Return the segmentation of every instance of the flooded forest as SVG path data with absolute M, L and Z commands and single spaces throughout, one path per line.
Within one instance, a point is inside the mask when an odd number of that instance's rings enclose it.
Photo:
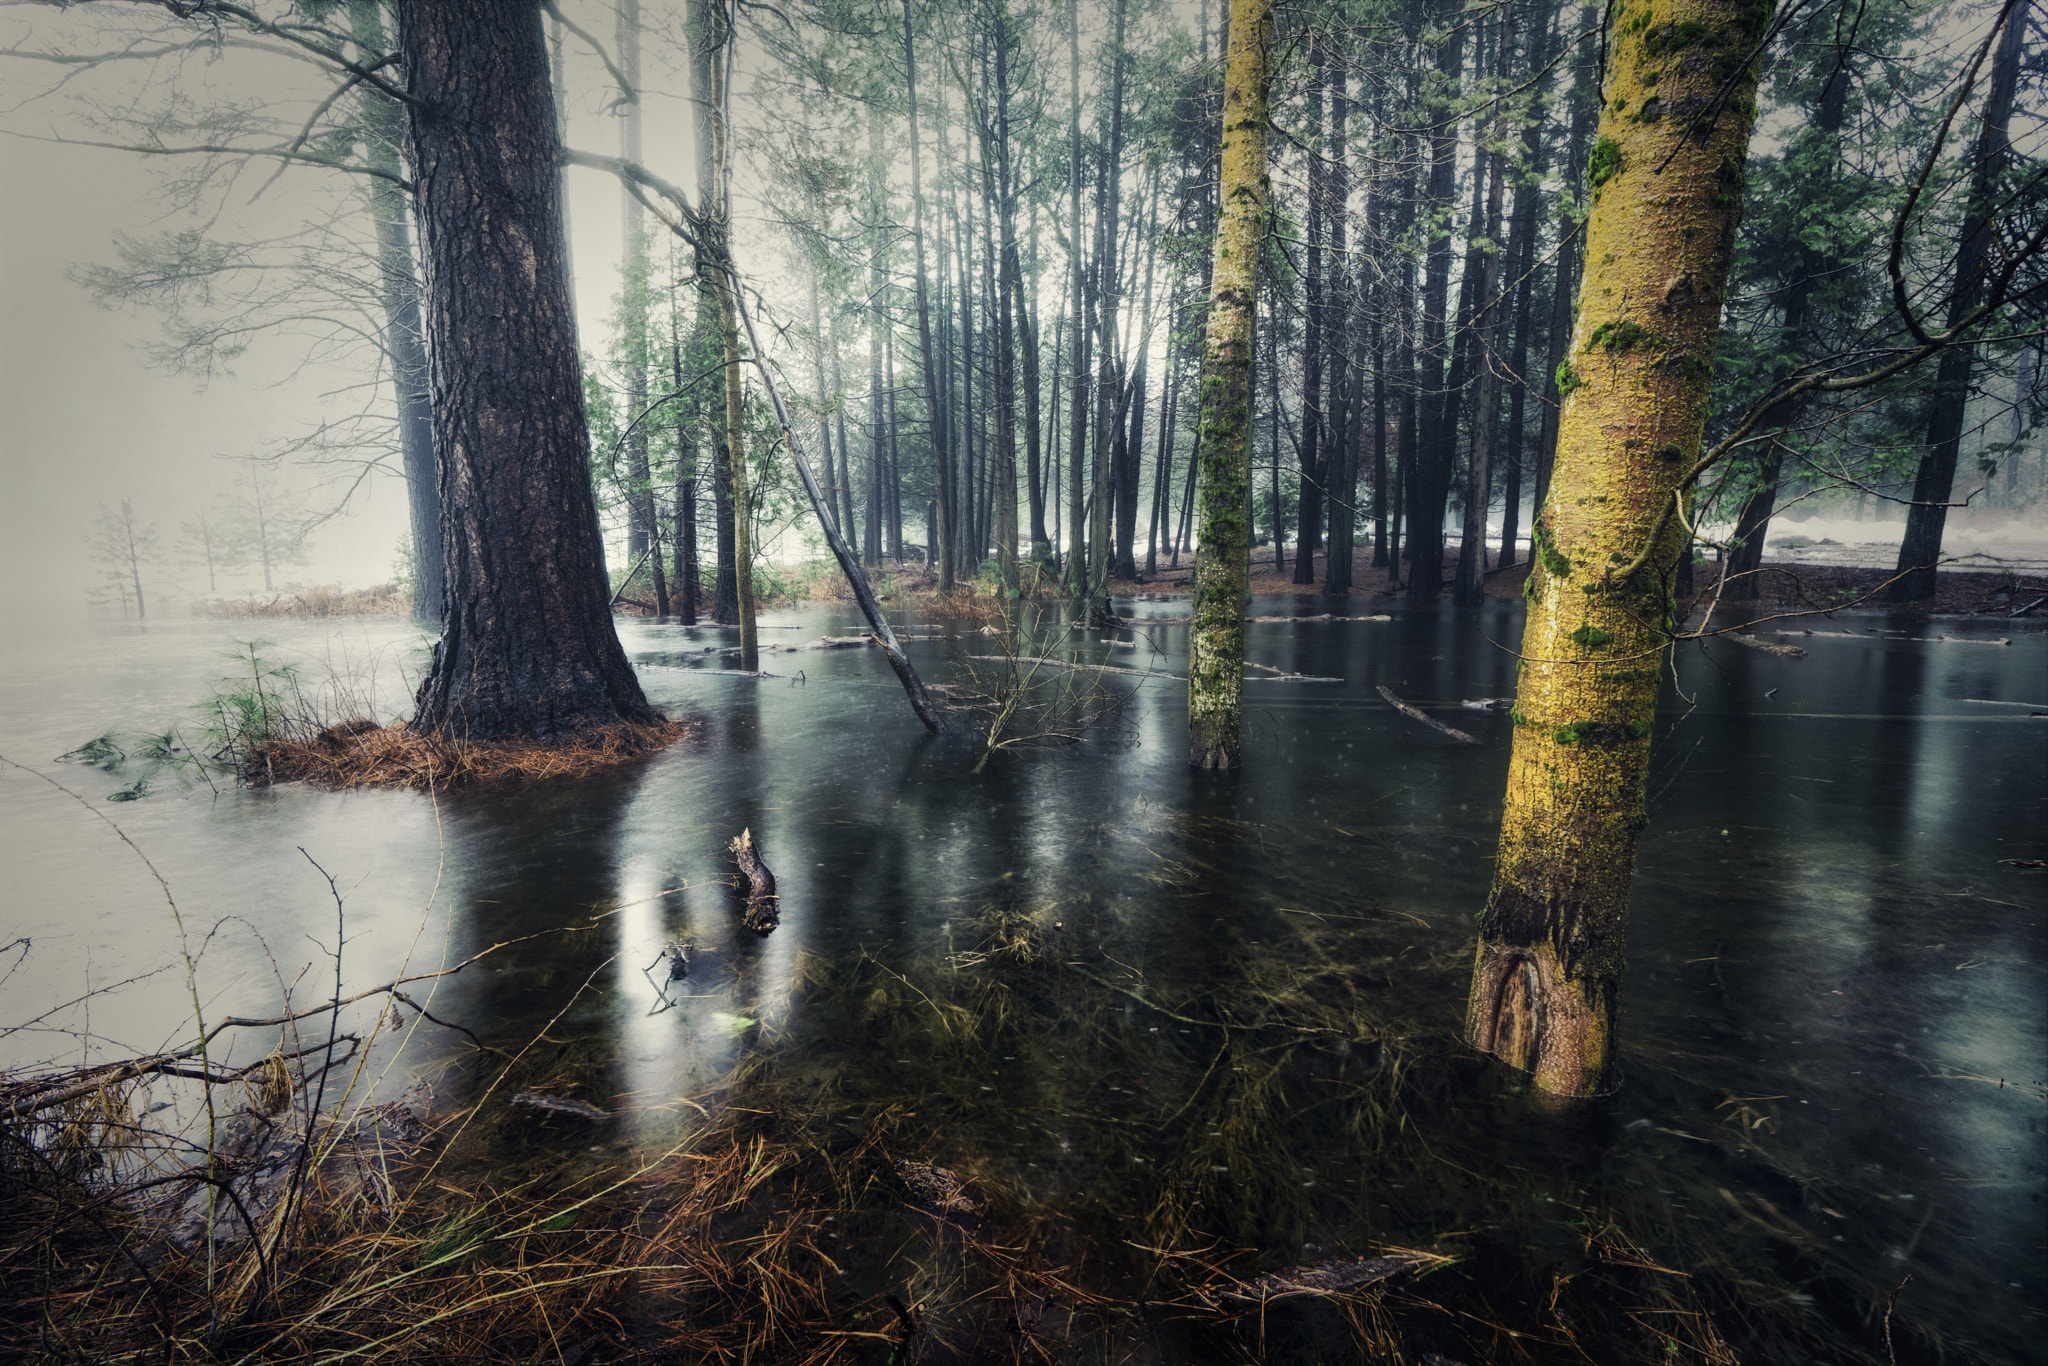
M 202 389 L 208 429 L 124 459 L 177 466 L 175 495 L 123 487 L 90 432 L 61 454 L 8 440 L 10 499 L 85 498 L 90 576 L 39 568 L 0 682 L 0 1361 L 105 1363 L 1305 1363 L 1874 1365 L 2048 1363 L 2048 390 L 2048 23 L 2024 0 L 103 0 L 8 7 L 0 25 L 0 131 L 60 156 L 47 196 L 117 165 L 149 187 L 133 211 L 66 245 L 64 307 L 116 316 L 138 364 Z M 302 583 L 313 540 L 380 516 L 397 565 Z M 311 397 L 280 419 L 249 406 L 264 387 Z

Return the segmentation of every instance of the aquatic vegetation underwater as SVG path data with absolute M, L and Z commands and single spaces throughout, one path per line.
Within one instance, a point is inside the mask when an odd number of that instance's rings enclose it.
M 600 932 L 612 910 L 487 951 L 503 973 L 545 980 L 554 1002 L 545 1018 L 480 1037 L 418 1013 L 407 990 L 369 992 L 346 1029 L 324 1006 L 244 1026 L 278 1033 L 275 1051 L 232 1076 L 209 1063 L 8 1079 L 0 1128 L 0 1315 L 8 1351 L 50 1360 L 970 1362 L 1445 1361 L 1888 1361 L 1888 1350 L 1990 1360 L 1949 1342 L 1795 1217 L 1829 1198 L 1821 1181 L 1773 1151 L 1777 1098 L 1721 1094 L 1675 1049 L 1634 1053 L 1626 1102 L 1558 1103 L 1462 1049 L 1452 1034 L 1466 949 L 1457 931 L 1399 903 L 1359 905 L 1297 883 L 1251 941 L 1159 942 L 1132 900 L 1085 891 L 1086 866 L 1043 896 L 994 878 L 935 942 L 901 955 L 799 953 L 790 972 L 769 974 L 749 933 L 700 954 L 686 979 L 648 972 L 642 1000 L 592 990 L 612 965 Z M 1203 899 L 1240 881 L 1238 853 L 1272 834 L 1250 823 L 1142 808 L 1133 822 L 1093 832 L 1119 856 L 1141 848 L 1161 894 Z M 624 1092 L 615 1012 L 625 1008 L 679 1021 L 666 1077 Z M 1372 834 L 1384 853 L 1440 847 L 1445 832 L 1391 829 Z M 396 1102 L 370 1095 L 378 1077 L 411 1086 Z

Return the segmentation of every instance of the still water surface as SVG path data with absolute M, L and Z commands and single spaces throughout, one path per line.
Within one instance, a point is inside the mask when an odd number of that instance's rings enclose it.
M 190 1029 L 176 923 L 151 872 L 91 809 L 114 820 L 171 887 L 210 1018 L 327 997 L 337 934 L 351 985 L 456 961 L 493 943 L 574 924 L 440 983 L 431 1009 L 491 1039 L 573 1036 L 587 1045 L 558 1087 L 624 1116 L 652 1143 L 676 1124 L 677 1104 L 756 1054 L 773 1062 L 753 1100 L 785 1105 L 793 1094 L 925 1117 L 929 1159 L 1075 1222 L 1107 1247 L 1228 1244 L 1248 1274 L 1387 1245 L 1456 1249 L 1467 1281 L 1503 1280 L 1493 1307 L 1579 1274 L 1586 1230 L 1611 1220 L 1660 1263 L 1711 1278 L 1718 1328 L 1746 1361 L 1880 1361 L 1883 1300 L 1910 1273 L 1897 1313 L 1905 1342 L 1965 1362 L 2047 1361 L 2048 1021 L 2042 874 L 2005 861 L 2042 858 L 2048 788 L 2048 633 L 1846 615 L 1796 663 L 1727 644 L 1682 652 L 1667 696 L 1634 904 L 1622 1034 L 1628 1079 L 1609 1101 L 1557 1108 L 1457 1044 L 1474 917 L 1486 891 L 1510 737 L 1507 716 L 1458 705 L 1511 694 L 1518 612 L 1499 604 L 1480 614 L 1399 611 L 1389 621 L 1249 627 L 1252 660 L 1341 683 L 1251 683 L 1247 773 L 1219 783 L 1185 769 L 1178 682 L 1104 675 L 1127 704 L 1087 745 L 994 758 L 926 739 L 872 651 L 764 654 L 769 679 L 714 674 L 725 631 L 622 622 L 649 695 L 700 733 L 625 773 L 505 794 L 220 790 L 163 776 L 140 801 L 106 803 L 126 779 L 53 759 L 98 732 L 185 725 L 249 623 L 80 624 L 12 643 L 0 695 L 0 752 L 74 789 L 83 803 L 16 769 L 0 771 L 2 939 L 28 938 L 0 990 L 5 1063 L 149 1051 Z M 423 652 L 408 624 L 258 623 L 268 658 L 338 675 L 397 715 Z M 780 879 L 783 926 L 765 939 L 738 930 L 723 845 L 748 827 Z M 1183 673 L 1186 627 L 1170 624 L 1070 641 L 1080 658 Z M 957 680 L 994 639 L 947 626 L 911 648 L 928 677 Z M 825 606 L 764 617 L 769 644 L 853 632 L 851 615 Z M 643 969 L 674 939 L 696 944 L 695 971 L 669 1008 Z M 1405 722 L 1375 694 L 1380 683 L 1480 739 L 1458 746 Z M 1435 1348 L 1465 1360 L 1511 1359 L 1507 1342 L 1452 1323 Z M 890 1274 L 847 1253 L 854 1284 L 879 1291 Z M 1129 609 L 1171 618 L 1184 600 Z

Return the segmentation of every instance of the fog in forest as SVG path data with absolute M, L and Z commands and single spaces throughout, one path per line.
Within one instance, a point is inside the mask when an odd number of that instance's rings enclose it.
M 218 231 L 255 240 L 299 226 L 312 199 L 301 191 L 333 176 L 320 168 L 294 168 L 270 184 L 272 167 L 254 167 L 204 198 L 209 219 L 169 209 L 163 184 L 181 169 L 168 159 L 36 139 L 95 139 L 60 93 L 36 98 L 59 80 L 18 62 L 0 69 L 0 376 L 0 612 L 13 619 L 68 617 L 95 610 L 120 617 L 119 604 L 93 608 L 86 593 L 98 574 L 87 544 L 99 508 L 132 498 L 140 521 L 157 523 L 165 553 L 156 568 L 170 613 L 184 615 L 192 598 L 208 596 L 204 569 L 182 562 L 175 548 L 180 523 L 217 498 L 241 494 L 250 476 L 249 461 L 360 405 L 359 371 L 304 360 L 302 345 L 259 337 L 228 372 L 207 382 L 151 365 L 144 349 L 163 340 L 162 316 L 153 310 L 101 308 L 69 272 L 116 260 L 115 238 L 209 223 Z M 406 527 L 405 488 L 393 465 L 359 481 L 357 470 L 287 462 L 264 464 L 264 474 L 311 516 L 346 507 L 309 533 L 307 558 L 274 574 L 279 583 L 367 585 L 389 580 Z M 621 201 L 615 180 L 580 168 L 567 175 L 580 346 L 603 346 L 619 278 Z M 617 142 L 616 119 L 603 112 L 603 69 L 587 47 L 565 52 L 568 76 L 571 139 L 610 150 Z M 679 99 L 651 93 L 646 110 L 651 157 L 679 182 L 690 179 L 691 147 Z M 222 594 L 261 589 L 260 569 L 248 564 L 222 573 Z M 609 12 L 590 20 L 609 30 Z
M 406 533 L 404 493 L 393 453 L 367 472 L 343 444 L 321 463 L 279 453 L 324 423 L 390 404 L 388 388 L 369 396 L 362 364 L 336 365 L 295 337 L 259 332 L 222 373 L 203 379 L 149 364 L 147 349 L 164 341 L 162 314 L 148 307 L 101 308 L 73 274 L 114 261 L 116 237 L 196 226 L 245 241 L 293 230 L 334 201 L 336 175 L 314 166 L 275 170 L 254 160 L 178 207 L 166 187 L 189 159 L 59 143 L 56 139 L 107 140 L 81 113 L 94 104 L 111 109 L 137 87 L 103 71 L 91 73 L 91 100 L 77 104 L 71 78 L 19 60 L 0 70 L 0 408 L 7 416 L 0 438 L 0 601 L 10 616 L 78 614 L 99 576 L 87 543 L 100 509 L 132 499 L 138 522 L 158 529 L 154 590 L 170 612 L 214 593 L 180 540 L 180 525 L 206 508 L 249 495 L 253 457 L 268 457 L 261 476 L 294 516 L 313 524 L 301 554 L 272 573 L 275 583 L 369 585 L 392 577 Z M 2008 360 L 1981 366 L 1954 491 L 1944 550 L 1983 566 L 2048 558 L 2040 437 L 2010 414 L 2023 375 Z M 1883 565 L 1896 553 L 1904 515 L 1899 504 L 1823 490 L 1782 505 L 1769 533 L 1773 559 Z M 567 173 L 580 348 L 599 353 L 617 333 L 611 310 L 620 279 L 620 191 L 609 175 L 579 167 Z M 679 12 L 654 4 L 647 11 L 646 160 L 678 184 L 691 183 L 692 155 Z M 744 160 L 738 171 L 739 247 L 748 255 L 775 323 L 802 322 L 803 276 L 775 225 L 775 174 Z M 588 44 L 570 39 L 562 49 L 569 145 L 616 151 L 618 120 L 605 69 Z M 737 63 L 738 118 L 747 121 L 749 100 L 785 96 L 773 57 L 744 45 Z M 276 103 L 287 112 L 309 107 L 308 88 L 273 63 Z M 815 539 L 774 527 L 770 558 L 805 558 L 819 553 Z M 1931 31 L 1935 48 L 1953 49 L 1969 34 L 1974 12 L 1960 9 Z M 1193 27 L 1208 9 L 1179 0 L 1153 19 L 1154 32 Z M 220 595 L 263 588 L 261 571 L 250 562 L 220 572 Z M 238 54 L 218 93 L 253 97 L 249 73 L 263 67 Z M 1791 125 L 1783 114 L 1758 126 L 1751 156 L 1774 153 Z M 2041 118 L 2022 102 L 2014 142 L 2037 148 Z M 1038 302 L 1053 318 L 1062 304 L 1057 268 L 1040 280 Z M 572 8 L 593 32 L 610 33 L 612 10 L 598 4 Z M 624 553 L 624 515 L 614 511 L 605 528 L 612 559 Z M 928 115 L 940 140 L 968 133 L 956 106 L 950 122 Z M 1090 111 L 1104 98 L 1092 59 L 1081 77 Z M 1301 166 L 1282 159 L 1282 193 L 1300 193 Z M 1101 43 L 1107 15 L 1082 15 L 1090 43 Z M 1139 333 L 1135 297 L 1124 298 L 1126 339 Z M 842 349 L 849 372 L 862 369 L 865 341 Z M 806 359 L 786 338 L 770 344 L 789 365 Z M 1726 536 L 1733 521 L 1710 513 L 1701 531 Z M 670 245 L 652 223 L 657 277 Z M 1525 484 L 1517 519 L 1524 537 L 1533 510 Z M 1489 525 L 1498 537 L 1502 513 L 1497 488 Z M 1286 383 L 1299 385 L 1299 363 L 1291 358 Z

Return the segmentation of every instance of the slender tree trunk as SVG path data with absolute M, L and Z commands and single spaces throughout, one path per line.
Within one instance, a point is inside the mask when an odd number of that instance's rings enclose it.
M 1537 512 L 1547 503 L 1549 481 L 1554 464 L 1564 395 L 1558 383 L 1559 368 L 1569 360 L 1573 303 L 1577 295 L 1578 271 L 1584 254 L 1584 232 L 1572 231 L 1556 252 L 1548 329 L 1549 347 L 1543 377 L 1544 409 L 1537 449 L 1537 464 L 1532 505 Z M 1566 184 L 1578 204 L 1585 204 L 1588 191 L 1584 183 L 1588 144 L 1600 106 L 1599 93 L 1595 86 L 1595 58 L 1591 47 L 1582 45 L 1570 99 L 1574 111 L 1563 164 Z M 1580 9 L 1580 28 L 1590 25 L 1597 11 L 1589 4 Z M 1532 559 L 1534 552 L 1532 519 Z
M 1222 211 L 1216 242 L 1202 372 L 1201 518 L 1190 630 L 1189 699 L 1190 761 L 1199 769 L 1234 770 L 1242 764 L 1244 625 L 1249 567 L 1250 397 L 1259 261 L 1270 193 L 1266 147 L 1274 0 L 1236 0 L 1231 9 L 1224 98 L 1219 188 Z
M 887 407 L 887 475 L 884 483 L 887 532 L 891 554 L 900 567 L 905 556 L 902 532 L 902 484 L 901 480 L 896 370 L 894 363 L 894 328 L 889 328 L 884 336 Z M 931 567 L 929 545 L 926 550 L 925 565 Z
M 628 183 L 621 181 L 621 270 L 624 302 L 622 346 L 627 390 L 625 412 L 629 423 L 645 409 L 647 401 L 646 279 L 648 267 L 641 206 Z M 634 164 L 643 162 L 640 87 L 640 0 L 618 0 L 616 9 L 614 61 L 631 93 L 622 96 L 619 107 L 620 157 Z M 627 434 L 627 528 L 626 561 L 630 569 L 645 557 L 654 523 L 654 505 L 646 424 L 635 423 Z
M 934 525 L 928 528 L 927 564 L 937 566 L 940 594 L 951 594 L 954 584 L 948 512 L 950 496 L 944 435 L 949 416 L 940 396 L 937 360 L 932 338 L 924 222 L 922 174 L 916 86 L 916 67 L 912 37 L 911 0 L 903 0 L 903 39 L 911 155 L 916 300 L 920 348 L 920 361 L 934 473 Z
M 1145 281 L 1141 298 L 1138 352 L 1129 386 L 1128 417 L 1120 443 L 1117 540 L 1120 559 L 1119 573 L 1126 579 L 1135 580 L 1138 576 L 1134 553 L 1138 501 L 1141 491 L 1148 381 L 1149 326 L 1152 313 L 1154 276 L 1157 254 L 1151 244 L 1156 241 L 1156 232 L 1147 232 Z M 1157 223 L 1150 203 L 1141 221 L 1149 225 Z
M 1410 448 L 1404 432 L 1409 572 L 1406 593 L 1414 601 L 1434 601 L 1441 592 L 1445 500 L 1449 484 L 1448 451 L 1456 433 L 1443 431 L 1447 414 L 1454 428 L 1457 407 L 1446 385 L 1446 352 L 1452 243 L 1447 218 L 1457 183 L 1457 123 L 1443 110 L 1431 108 L 1436 127 L 1430 138 L 1429 174 L 1423 211 L 1444 227 L 1432 234 L 1427 248 L 1421 304 L 1417 409 L 1424 423 Z M 1437 69 L 1449 88 L 1455 91 L 1462 71 L 1465 33 L 1460 27 L 1440 41 Z M 1446 19 L 1459 12 L 1455 2 L 1441 12 Z
M 703 222 L 700 232 L 715 293 L 725 396 L 724 443 L 731 516 L 732 579 L 742 669 L 752 670 L 759 666 L 753 563 L 753 514 L 752 481 L 745 445 L 745 395 L 740 334 L 741 308 L 731 249 L 732 180 L 735 154 L 730 115 L 731 77 L 736 41 L 729 10 L 721 10 L 711 34 L 708 99 L 711 133 L 712 195 L 703 202 Z M 697 0 L 705 18 L 712 11 Z
M 401 465 L 407 485 L 409 524 L 414 558 L 413 616 L 423 622 L 439 619 L 447 583 L 441 553 L 439 493 L 432 441 L 432 415 L 417 273 L 410 232 L 411 203 L 403 189 L 388 179 L 371 179 L 368 193 L 376 233 L 379 292 L 397 410 Z M 367 121 L 366 160 L 373 168 L 394 176 L 399 175 L 406 131 L 406 111 L 391 99 L 368 93 L 364 105 Z M 361 53 L 383 56 L 388 47 L 379 0 L 350 0 L 351 32 Z
M 1711 392 L 1712 362 L 1741 198 L 1757 77 L 1756 52 L 1772 13 L 1743 0 L 1650 0 L 1650 9 L 1609 30 L 1609 84 L 1592 166 L 1594 194 L 1556 470 L 1536 531 L 1507 793 L 1494 883 L 1483 912 L 1465 1033 L 1474 1046 L 1534 1075 L 1541 1088 L 1566 1095 L 1599 1094 L 1615 1086 L 1617 1009 L 1636 842 L 1645 819 L 1645 796 L 1671 582 L 1686 541 L 1680 498 L 1684 473 L 1699 451 Z M 1677 116 L 1720 100 L 1720 115 L 1709 125 Z M 1670 113 L 1656 120 L 1638 116 L 1653 99 Z
M 1336 60 L 1330 77 L 1331 113 L 1327 217 L 1331 252 L 1330 293 L 1335 316 L 1332 322 L 1327 304 L 1324 323 L 1329 355 L 1329 427 L 1323 495 L 1328 508 L 1326 542 L 1328 549 L 1323 591 L 1326 596 L 1346 596 L 1351 590 L 1356 521 L 1355 372 L 1351 364 L 1353 345 L 1353 298 L 1348 253 L 1350 182 L 1348 160 L 1348 125 L 1350 114 L 1346 69 L 1348 57 L 1341 28 L 1334 31 Z
M 1932 409 L 1928 421 L 1926 451 L 1918 466 L 1897 565 L 1899 577 L 1887 592 L 1887 602 L 1922 602 L 1935 597 L 1946 516 L 1957 469 L 1973 366 L 1973 346 L 1957 345 L 1943 351 L 1938 363 Z M 2000 172 L 2011 156 L 2010 128 L 2030 7 L 2018 3 L 2007 12 L 2006 25 L 1991 61 L 1990 84 L 1973 166 L 1973 185 L 1962 237 L 1958 244 L 1948 319 L 1952 328 L 1981 302 L 1994 252 L 2002 251 L 1992 229 L 1993 200 Z
M 1123 128 L 1123 83 L 1125 27 L 1128 0 L 1115 0 L 1115 27 L 1110 56 L 1110 124 L 1108 145 L 1103 149 L 1098 168 L 1097 252 L 1095 266 L 1098 289 L 1096 312 L 1098 332 L 1096 430 L 1092 467 L 1094 479 L 1092 511 L 1089 610 L 1107 611 L 1107 582 L 1120 564 L 1113 529 L 1113 506 L 1116 495 L 1116 446 L 1121 425 L 1120 399 L 1123 393 L 1118 330 L 1121 301 L 1118 246 Z
M 1561 18 L 1562 6 L 1551 9 L 1531 54 L 1530 66 L 1539 73 L 1533 112 L 1523 137 L 1523 156 L 1530 176 L 1516 187 L 1510 232 L 1509 275 L 1516 283 L 1513 351 L 1509 376 L 1513 384 L 1510 397 L 1499 565 L 1504 569 L 1517 563 L 1520 507 L 1528 444 L 1524 437 L 1525 408 L 1532 378 L 1528 373 L 1534 293 L 1532 275 L 1541 179 L 1547 167 L 1548 142 L 1541 137 L 1545 121 L 1542 75 L 1555 50 L 1554 24 Z
M 1493 138 L 1494 148 L 1484 159 L 1488 179 L 1485 225 L 1485 240 L 1495 245 L 1484 253 L 1472 349 L 1478 381 L 1459 562 L 1456 573 L 1455 600 L 1460 607 L 1477 607 L 1485 597 L 1486 519 L 1491 493 L 1491 457 L 1498 416 L 1499 365 L 1494 354 L 1494 340 L 1502 311 L 1500 242 L 1507 159 L 1500 147 L 1508 129 L 1497 124 Z M 1513 9 L 1503 3 L 1495 77 L 1505 86 L 1510 76 L 1514 39 Z
M 1161 535 L 1170 533 L 1172 464 L 1176 404 L 1178 396 L 1178 370 L 1171 362 L 1171 345 L 1169 341 L 1167 382 L 1162 401 L 1161 430 L 1154 468 L 1154 480 L 1146 568 L 1147 575 L 1156 574 L 1158 545 Z
M 1022 290 L 1016 277 L 1018 256 L 1015 228 L 1015 190 L 1010 163 L 1009 64 L 1011 36 L 1007 11 L 998 11 L 993 46 L 994 147 L 983 152 L 985 184 L 992 188 L 990 216 L 999 223 L 998 264 L 991 298 L 996 334 L 993 362 L 995 441 L 993 464 L 995 540 L 1004 593 L 1015 596 L 1019 590 L 1016 446 L 1016 320 L 1021 317 Z M 1036 450 L 1030 452 L 1035 481 Z M 1028 396 L 1027 407 L 1035 403 L 1035 392 Z
M 1303 374 L 1297 512 L 1297 550 L 1293 582 L 1302 586 L 1315 583 L 1315 552 L 1324 546 L 1321 531 L 1326 477 L 1323 440 L 1326 427 L 1323 391 L 1326 315 L 1323 266 L 1327 226 L 1327 172 L 1323 159 L 1327 133 L 1324 124 L 1328 80 L 1322 34 L 1318 32 L 1309 37 L 1308 131 L 1317 154 L 1308 165 L 1302 357 Z
M 451 738 L 561 740 L 588 726 L 657 720 L 615 635 L 603 582 L 600 541 L 562 247 L 557 138 L 539 6 L 444 0 L 400 8 L 400 40 L 411 106 L 409 147 L 421 224 L 437 450 L 442 454 L 443 551 L 451 580 L 442 636 L 416 700 L 412 729 Z
M 1082 143 L 1078 11 L 1076 0 L 1068 0 L 1070 98 L 1069 217 L 1067 228 L 1070 246 L 1071 334 L 1075 344 L 1070 353 L 1072 392 L 1069 405 L 1068 456 L 1069 530 L 1062 577 L 1069 592 L 1084 601 L 1088 593 L 1088 555 L 1086 516 L 1086 461 L 1089 402 L 1089 323 L 1086 310 L 1085 247 L 1082 184 Z
M 674 512 L 675 542 L 674 577 L 679 619 L 685 626 L 697 625 L 698 600 L 701 589 L 697 537 L 698 453 L 693 416 L 701 406 L 687 397 L 676 400 L 677 483 Z M 679 395 L 685 391 L 685 381 L 679 311 L 672 289 L 671 296 L 671 351 L 673 387 Z
M 1279 470 L 1281 459 L 1278 328 L 1269 326 L 1266 331 L 1266 400 L 1268 424 L 1270 523 L 1273 542 L 1274 568 L 1276 575 L 1286 573 L 1282 536 L 1283 512 Z M 1268 305 L 1276 315 L 1278 310 L 1274 300 L 1275 286 L 1267 285 Z
M 857 537 L 858 516 L 854 500 L 855 479 L 846 425 L 847 391 L 840 360 L 841 343 L 838 334 L 839 319 L 836 313 L 830 318 L 829 331 L 831 343 L 833 389 L 837 399 L 834 416 L 840 465 L 839 512 L 841 528 L 857 558 L 862 544 Z

